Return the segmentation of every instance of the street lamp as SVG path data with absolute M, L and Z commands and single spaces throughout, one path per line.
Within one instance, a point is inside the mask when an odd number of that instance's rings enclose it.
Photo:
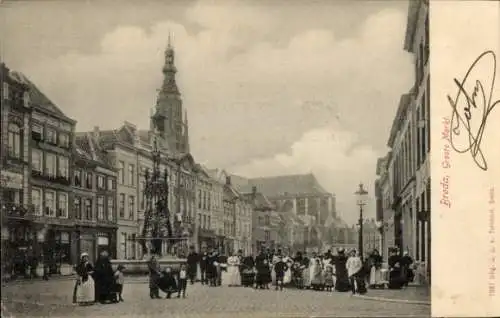
M 364 188 L 363 183 L 359 183 L 359 188 L 355 193 L 357 200 L 357 204 L 359 207 L 359 235 L 358 244 L 359 254 L 360 258 L 363 258 L 363 208 L 366 204 L 368 193 Z

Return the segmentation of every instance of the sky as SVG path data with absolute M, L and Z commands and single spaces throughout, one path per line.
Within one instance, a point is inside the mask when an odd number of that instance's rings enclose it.
M 358 212 L 354 195 L 359 183 L 363 182 L 371 196 L 366 213 L 370 217 L 375 217 L 374 186 L 377 158 L 387 154 L 386 144 L 400 96 L 409 90 L 413 81 L 413 56 L 403 49 L 408 1 L 278 1 L 149 1 L 89 1 L 36 1 L 4 2 L 0 11 L 0 55 L 11 69 L 24 73 L 57 105 L 69 116 L 77 120 L 77 131 L 91 130 L 95 126 L 105 129 L 118 128 L 126 120 L 143 129 L 149 128 L 149 115 L 162 81 L 162 66 L 169 32 L 176 52 L 177 80 L 188 115 L 191 150 L 195 160 L 211 168 L 221 168 L 239 175 L 254 177 L 313 172 L 324 187 L 336 195 L 338 212 L 348 223 L 354 223 Z

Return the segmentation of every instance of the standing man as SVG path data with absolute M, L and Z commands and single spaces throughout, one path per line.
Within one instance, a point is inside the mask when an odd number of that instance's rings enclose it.
M 202 285 L 207 284 L 208 284 L 207 276 L 207 270 L 209 258 L 209 256 L 206 251 L 202 253 L 200 260 L 200 264 L 201 280 Z
M 148 264 L 149 274 L 149 283 L 150 295 L 151 299 L 160 299 L 159 292 L 158 282 L 160 278 L 160 267 L 159 263 L 154 254 L 152 254 L 150 260 Z
M 187 275 L 189 280 L 193 285 L 196 277 L 198 262 L 199 262 L 199 256 L 197 252 L 196 254 L 195 248 L 194 246 L 190 246 L 190 251 L 187 257 Z

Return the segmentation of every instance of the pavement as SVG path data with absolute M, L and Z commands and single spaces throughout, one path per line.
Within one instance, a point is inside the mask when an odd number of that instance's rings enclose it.
M 403 290 L 394 291 L 384 290 L 370 290 L 366 296 L 377 297 L 381 300 L 369 299 L 344 293 L 288 289 L 282 292 L 273 290 L 258 290 L 240 287 L 209 287 L 198 284 L 188 286 L 186 299 L 167 299 L 153 300 L 149 298 L 148 286 L 146 280 L 136 278 L 125 284 L 123 297 L 126 301 L 118 304 L 96 305 L 85 307 L 72 305 L 73 280 L 34 281 L 30 284 L 7 284 L 2 287 L 2 317 L 36 316 L 53 317 L 110 317 L 114 316 L 131 317 L 176 317 L 180 318 L 201 317 L 213 318 L 278 317 L 306 317 L 339 316 L 372 317 L 378 316 L 409 317 L 430 317 L 430 306 L 425 303 L 384 301 L 381 296 L 390 296 L 393 301 L 397 296 L 401 300 L 410 295 L 419 301 L 424 301 L 425 293 L 413 287 Z

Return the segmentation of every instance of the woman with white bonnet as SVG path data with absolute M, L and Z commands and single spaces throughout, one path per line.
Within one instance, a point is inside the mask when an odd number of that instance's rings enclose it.
M 94 281 L 92 277 L 93 271 L 93 267 L 88 258 L 89 258 L 87 253 L 82 253 L 80 257 L 80 262 L 77 268 L 77 273 L 78 277 L 76 299 L 77 303 L 81 305 L 92 305 L 95 301 L 95 294 Z

